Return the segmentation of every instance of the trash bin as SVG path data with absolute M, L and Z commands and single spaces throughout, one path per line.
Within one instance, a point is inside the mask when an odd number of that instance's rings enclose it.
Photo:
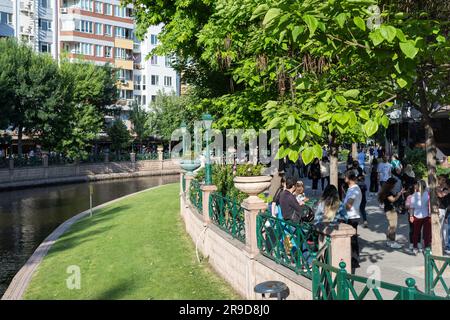
M 278 300 L 285 300 L 289 294 L 289 289 L 285 283 L 278 281 L 266 281 L 255 286 L 254 291 L 257 293 L 262 295 L 263 299 L 265 299 L 267 294 L 270 297 L 276 296 Z

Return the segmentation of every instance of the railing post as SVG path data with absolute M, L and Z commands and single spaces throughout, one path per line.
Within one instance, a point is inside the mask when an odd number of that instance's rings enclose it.
M 130 160 L 132 164 L 132 170 L 135 171 L 136 171 L 136 153 L 132 152 L 131 154 L 130 152 Z
M 217 191 L 217 187 L 214 185 L 203 185 L 201 186 L 202 194 L 202 209 L 204 224 L 206 225 L 210 223 L 211 221 L 209 214 L 210 210 L 209 211 L 210 203 L 210 197 L 211 193 Z
M 315 264 L 317 257 L 317 252 L 312 252 L 312 255 L 311 253 L 313 263 L 312 266 L 312 299 L 314 300 L 318 300 L 320 299 L 318 290 L 319 288 L 320 276 L 320 272 L 319 267 Z
M 433 269 L 431 263 L 431 252 L 430 248 L 426 248 L 425 251 L 425 256 L 424 254 L 425 259 L 424 263 L 425 265 L 425 290 L 426 294 L 433 294 L 432 290 L 433 274 Z
M 105 163 L 109 163 L 109 152 L 105 152 L 104 155 L 104 161 Z
M 11 157 L 9 160 L 9 170 L 14 170 L 14 159 Z
M 415 300 L 415 298 L 417 291 L 415 287 L 416 283 L 416 281 L 412 278 L 407 278 L 405 281 L 405 282 L 407 286 L 405 300 Z
M 327 241 L 326 238 L 329 237 L 329 250 L 330 255 L 329 257 L 330 261 L 326 261 L 334 267 L 339 267 L 341 261 L 345 262 L 347 272 L 351 272 L 351 238 L 356 232 L 354 228 L 349 225 L 342 223 L 332 226 L 328 224 L 322 224 L 317 226 L 317 231 L 323 235 L 322 242 Z
M 267 204 L 263 200 L 256 197 L 249 197 L 242 202 L 242 207 L 245 211 L 245 225 L 246 249 L 250 256 L 250 258 L 254 258 L 258 253 L 259 251 L 257 243 L 257 222 L 256 220 L 257 216 L 261 210 L 265 210 L 267 208 Z
M 185 193 L 184 191 L 185 197 L 185 205 L 187 206 L 190 201 L 190 186 L 191 182 L 194 178 L 194 176 L 192 175 L 185 175 L 185 182 L 186 180 L 185 187 Z
M 347 278 L 346 263 L 342 260 L 339 264 L 339 270 L 337 276 L 337 300 L 349 300 L 349 289 L 347 285 L 347 281 L 346 276 Z
M 43 153 L 42 155 L 43 165 L 44 168 L 48 168 L 49 161 L 48 160 L 48 155 L 47 153 Z

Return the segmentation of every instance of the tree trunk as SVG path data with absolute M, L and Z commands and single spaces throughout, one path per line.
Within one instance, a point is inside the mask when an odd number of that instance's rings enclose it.
M 443 256 L 441 232 L 441 227 L 439 219 L 439 210 L 436 189 L 436 183 L 437 179 L 436 174 L 436 145 L 434 135 L 434 131 L 431 124 L 431 119 L 429 113 L 429 105 L 426 93 L 425 84 L 421 76 L 419 79 L 419 88 L 420 110 L 422 114 L 422 117 L 425 128 L 427 161 L 428 177 L 428 187 L 430 199 L 432 234 L 432 249 L 433 255 Z
M 439 216 L 439 211 L 437 195 L 436 190 L 437 179 L 436 174 L 436 147 L 433 128 L 432 128 L 430 119 L 428 115 L 424 116 L 426 139 L 427 165 L 428 171 L 428 186 L 430 198 L 431 217 L 432 231 L 432 249 L 433 255 L 437 255 L 442 256 L 443 254 L 442 242 L 441 233 L 441 226 Z
M 332 137 L 330 143 L 330 184 L 336 186 L 337 189 L 338 187 L 338 147 L 335 141 L 335 137 Z
M 353 160 L 356 160 L 357 158 L 357 152 L 358 154 L 357 147 L 357 143 L 352 143 L 352 156 Z
M 19 157 L 22 157 L 23 153 L 22 139 L 23 137 L 23 129 L 22 125 L 19 125 L 18 128 L 18 153 Z

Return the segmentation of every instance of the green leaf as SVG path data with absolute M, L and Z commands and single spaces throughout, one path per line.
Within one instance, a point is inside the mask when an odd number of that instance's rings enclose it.
M 340 124 L 340 125 L 344 125 L 348 122 L 350 118 L 349 114 L 345 113 L 339 113 L 341 114 L 337 114 L 334 116 L 334 120 Z
M 318 158 L 320 159 L 322 158 L 322 154 L 323 152 L 322 147 L 318 144 L 317 144 L 312 147 L 313 149 L 314 158 Z
M 397 28 L 396 31 L 396 37 L 402 42 L 406 42 L 407 40 L 402 30 Z
M 366 30 L 366 26 L 364 20 L 360 17 L 354 17 L 353 20 L 354 24 L 360 29 L 364 31 Z
M 294 42 L 295 42 L 300 34 L 303 33 L 304 29 L 302 26 L 295 26 L 292 31 L 292 37 Z
M 319 123 L 315 122 L 313 123 L 309 126 L 310 131 L 316 135 L 319 136 L 323 135 L 322 134 L 322 127 Z
M 361 118 L 365 120 L 369 120 L 370 116 L 368 112 L 369 111 L 364 110 L 360 110 L 359 114 L 360 118 Z
M 306 135 L 306 132 L 302 127 L 299 131 L 299 140 L 302 141 L 305 139 Z
M 310 32 L 310 36 L 311 38 L 314 34 L 316 30 L 318 25 L 318 20 L 313 16 L 309 15 L 305 15 L 304 14 L 303 19 L 307 25 Z
M 400 43 L 400 47 L 401 51 L 405 54 L 405 56 L 411 59 L 415 59 L 414 58 L 417 54 L 419 51 L 419 49 L 415 47 L 415 42 L 411 40 L 408 40 L 410 41 Z
M 307 164 L 311 163 L 314 158 L 314 151 L 313 147 L 306 147 L 301 153 L 302 159 L 305 164 Z
M 347 19 L 347 14 L 345 13 L 340 13 L 335 19 L 338 24 L 341 27 L 339 28 L 343 28 L 345 23 Z
M 377 30 L 371 32 L 369 35 L 369 37 L 372 41 L 374 45 L 374 46 L 378 46 L 380 44 L 385 40 L 381 34 L 379 29 L 375 29 Z
M 403 78 L 400 77 L 396 79 L 397 84 L 402 88 L 406 87 L 408 85 L 408 81 Z
M 389 124 L 390 120 L 389 122 L 389 116 L 388 118 L 385 114 L 381 119 L 381 125 L 382 123 L 383 127 L 388 128 Z
M 390 44 L 395 38 L 397 33 L 396 28 L 392 26 L 382 25 L 381 25 L 380 29 L 379 27 L 380 33 L 384 39 L 386 39 Z
M 328 108 L 326 103 L 324 102 L 319 102 L 316 107 L 316 111 L 320 114 L 323 114 L 327 112 Z
M 278 126 L 281 120 L 281 118 L 277 117 L 273 119 L 272 119 L 269 124 L 267 129 L 269 130 L 274 128 Z
M 369 137 L 375 134 L 378 130 L 378 125 L 375 121 L 371 120 L 368 120 L 363 126 L 363 128 L 367 136 Z
M 347 101 L 343 96 L 337 95 L 335 98 L 337 102 L 341 105 L 346 105 L 347 103 Z
M 287 156 L 290 150 L 289 149 L 285 149 L 284 146 L 280 146 L 276 155 L 276 159 L 282 159 Z
M 289 159 L 294 162 L 298 160 L 299 156 L 299 151 L 298 151 L 291 149 L 290 148 L 288 155 Z
M 349 98 L 349 97 L 355 99 L 359 96 L 360 92 L 358 89 L 350 89 L 352 90 L 348 90 L 345 92 L 343 94 L 344 97 Z
M 296 143 L 295 142 L 298 134 L 298 130 L 294 127 L 287 129 L 286 136 L 290 144 Z
M 252 16 L 250 20 L 251 21 L 255 19 L 261 15 L 263 14 L 261 13 L 267 12 L 268 9 L 269 11 L 269 6 L 266 4 L 261 4 L 253 11 Z
M 265 16 L 263 21 L 263 25 L 266 26 L 269 24 L 281 14 L 281 10 L 278 8 L 272 8 L 268 10 Z
M 296 118 L 292 115 L 289 115 L 288 119 L 286 123 L 287 126 L 294 126 L 296 122 L 295 119 Z

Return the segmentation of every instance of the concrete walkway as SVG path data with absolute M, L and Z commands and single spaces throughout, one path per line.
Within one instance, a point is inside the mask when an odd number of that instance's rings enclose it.
M 361 223 L 358 228 L 360 251 L 360 268 L 356 269 L 356 274 L 361 276 L 368 277 L 374 274 L 374 270 L 379 273 L 381 282 L 382 281 L 405 286 L 405 280 L 410 277 L 415 279 L 417 288 L 423 292 L 425 285 L 424 254 L 419 254 L 416 256 L 409 252 L 408 248 L 409 244 L 408 234 L 409 232 L 409 227 L 406 215 L 399 215 L 397 234 L 397 241 L 404 246 L 400 249 L 393 249 L 386 246 L 386 233 L 388 225 L 384 211 L 379 206 L 376 196 L 371 196 L 367 193 L 367 202 L 366 210 L 369 224 L 368 228 L 363 228 L 361 218 Z M 312 181 L 306 178 L 302 179 L 306 186 L 306 194 L 310 197 Z M 369 175 L 366 178 L 366 184 L 369 188 Z M 445 275 L 450 279 L 450 269 Z M 319 193 L 321 193 L 321 185 L 319 181 Z

